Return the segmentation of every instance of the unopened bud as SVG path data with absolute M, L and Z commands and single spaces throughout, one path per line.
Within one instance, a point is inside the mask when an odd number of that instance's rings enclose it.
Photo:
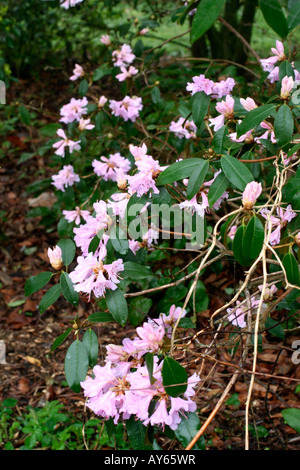
M 59 246 L 55 246 L 53 249 L 49 248 L 48 249 L 48 255 L 50 262 L 51 265 L 54 269 L 59 270 L 63 266 L 62 253 L 61 249 Z

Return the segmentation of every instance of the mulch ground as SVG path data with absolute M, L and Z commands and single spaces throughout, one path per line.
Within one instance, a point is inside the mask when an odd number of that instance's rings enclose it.
M 21 153 L 34 151 L 42 142 L 38 132 L 20 125 L 4 139 L 9 141 L 13 150 L 9 152 L 6 159 L 1 161 L 0 174 L 0 210 L 5 212 L 5 218 L 0 229 L 0 340 L 4 340 L 6 347 L 6 364 L 0 364 L 0 401 L 10 397 L 17 399 L 20 412 L 24 411 L 28 405 L 34 407 L 43 405 L 48 400 L 60 400 L 72 414 L 82 413 L 84 405 L 83 394 L 76 394 L 65 385 L 64 360 L 67 346 L 74 338 L 71 334 L 63 344 L 51 354 L 50 349 L 54 340 L 70 326 L 76 315 L 83 319 L 90 313 L 88 304 L 81 301 L 75 312 L 62 298 L 41 316 L 37 308 L 44 292 L 40 291 L 29 297 L 24 296 L 24 285 L 27 278 L 49 269 L 47 249 L 55 245 L 58 239 L 56 231 L 46 231 L 37 218 L 28 218 L 27 214 L 33 203 L 31 195 L 26 192 L 26 187 L 36 179 L 37 170 L 42 168 L 48 177 L 52 173 L 47 165 L 47 157 L 35 156 L 22 164 L 18 164 Z M 278 341 L 260 354 L 258 370 L 261 374 L 254 385 L 251 420 L 255 420 L 257 426 L 262 425 L 269 431 L 268 437 L 259 439 L 260 448 L 297 450 L 300 441 L 297 433 L 284 423 L 281 413 L 282 409 L 289 407 L 299 408 L 295 379 L 300 379 L 300 367 L 292 364 L 290 347 L 293 337 L 287 343 L 280 345 Z M 223 405 L 215 419 L 208 428 L 205 436 L 208 442 L 208 447 L 214 449 L 244 449 L 244 408 L 248 387 L 247 381 L 243 377 L 236 384 L 231 394 L 236 392 L 241 406 Z M 9 92 L 11 102 L 17 99 L 40 109 L 40 95 L 43 99 L 43 110 L 40 114 L 45 123 L 56 122 L 59 107 L 70 100 L 67 83 L 57 90 L 58 78 L 47 76 L 38 83 L 22 82 L 12 86 Z M 225 364 L 233 360 L 224 352 L 217 357 L 220 361 L 211 377 L 205 380 L 197 398 L 202 423 L 208 417 L 235 369 Z M 113 341 L 120 341 L 129 334 L 130 326 L 120 331 L 116 324 L 106 324 L 95 327 L 101 347 Z M 218 302 L 221 282 L 216 274 L 212 273 L 206 283 L 212 299 L 211 308 Z M 207 361 L 202 371 L 204 377 L 208 377 L 212 364 Z M 201 325 L 205 324 L 211 312 L 206 310 L 201 316 Z M 251 436 L 251 447 L 257 450 L 258 440 Z M 46 196 L 46 204 L 51 204 L 52 195 L 50 191 Z M 40 91 L 41 82 L 46 84 L 45 90 Z M 270 378 L 273 374 L 285 379 Z M 250 360 L 247 368 L 252 369 Z

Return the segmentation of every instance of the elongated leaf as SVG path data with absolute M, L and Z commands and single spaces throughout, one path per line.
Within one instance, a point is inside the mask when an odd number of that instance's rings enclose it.
M 293 134 L 294 127 L 294 123 L 293 114 L 289 106 L 284 103 L 279 109 L 276 115 L 274 123 L 274 128 L 275 136 L 277 140 L 279 146 L 282 147 L 287 143 L 291 142 Z
M 229 134 L 227 126 L 224 125 L 216 132 L 213 138 L 212 142 L 212 146 L 215 152 L 215 153 L 220 155 L 224 153 L 225 153 L 226 150 L 224 146 L 225 143 L 228 139 L 228 134 Z
M 208 160 L 199 160 L 199 164 L 195 170 L 191 175 L 188 182 L 187 189 L 187 197 L 190 201 L 193 197 L 199 190 L 204 180 L 207 173 L 209 167 L 209 163 Z
M 129 242 L 126 236 L 126 235 L 120 227 L 114 227 L 110 235 L 110 239 L 114 249 L 117 253 L 124 254 L 128 253 L 129 247 Z
M 196 412 L 191 412 L 184 416 L 181 420 L 177 428 L 174 432 L 179 442 L 185 447 L 190 443 L 200 429 L 201 425 L 200 421 Z M 192 450 L 205 450 L 205 440 L 203 436 L 201 437 L 194 446 Z
M 82 342 L 77 339 L 69 347 L 65 358 L 65 362 L 64 366 L 66 379 L 69 386 L 74 392 L 79 393 L 81 389 L 80 382 L 85 380 L 89 364 L 88 354 L 86 349 Z
M 128 435 L 131 445 L 134 450 L 152 450 L 152 446 L 145 444 L 147 428 L 142 423 L 140 420 L 136 420 L 134 416 L 131 416 L 130 418 L 126 420 L 126 427 Z
M 300 409 L 296 408 L 287 408 L 289 409 L 285 409 L 281 412 L 286 423 L 300 434 Z
M 63 295 L 64 295 L 65 299 L 71 303 L 73 305 L 78 305 L 79 298 L 79 294 L 74 289 L 73 284 L 67 272 L 62 272 L 60 278 L 60 283 Z
M 298 1 L 292 5 L 292 7 L 289 12 L 287 20 L 289 32 L 291 31 L 300 24 L 300 4 Z
M 170 357 L 166 357 L 164 360 L 162 370 L 163 385 L 168 395 L 172 397 L 177 397 L 181 394 L 185 392 L 187 388 L 187 380 L 188 378 L 186 370 L 176 361 Z
M 122 292 L 118 288 L 114 290 L 107 290 L 105 297 L 107 306 L 115 321 L 122 326 L 124 326 L 127 320 L 128 314 L 128 308 L 126 300 Z
M 86 349 L 88 354 L 89 362 L 90 367 L 94 367 L 94 365 L 96 365 L 98 359 L 99 347 L 98 338 L 95 332 L 90 328 L 84 333 L 82 340 L 82 342 Z
M 275 114 L 276 108 L 274 104 L 267 104 L 256 108 L 248 112 L 241 123 L 241 124 L 237 126 L 237 138 L 244 134 L 248 131 L 255 128 L 263 121 L 268 117 Z
M 39 310 L 42 315 L 58 298 L 59 298 L 62 293 L 61 287 L 60 284 L 55 284 L 57 285 L 52 286 L 45 294 L 41 300 L 39 306 Z
M 211 185 L 209 189 L 208 196 L 209 206 L 212 208 L 216 202 L 223 194 L 229 186 L 230 184 L 229 180 L 227 178 L 223 172 L 221 172 L 215 179 Z
M 227 179 L 238 189 L 243 192 L 247 184 L 254 180 L 252 174 L 246 165 L 230 155 L 226 155 L 221 158 L 221 166 Z
M 210 96 L 203 92 L 198 92 L 192 97 L 194 98 L 192 106 L 192 117 L 194 122 L 197 127 L 200 127 L 208 111 L 208 109 L 210 101 Z
M 73 329 L 72 327 L 69 327 L 67 330 L 55 339 L 51 347 L 51 349 L 50 351 L 52 352 L 60 346 L 70 333 Z
M 263 14 L 264 18 L 266 22 L 281 38 L 285 38 L 288 33 L 288 24 L 282 8 L 278 0 L 259 0 L 259 5 Z
M 25 106 L 21 105 L 19 108 L 19 114 L 21 119 L 24 124 L 29 126 L 31 123 L 31 115 L 27 108 Z
M 182 180 L 182 179 L 190 177 L 191 175 L 196 169 L 199 164 L 200 159 L 196 158 L 190 158 L 183 160 L 179 161 L 171 165 L 162 172 L 157 179 L 156 183 L 159 185 L 171 184 L 175 181 Z
M 294 80 L 295 76 L 294 69 L 290 63 L 291 62 L 285 61 L 283 61 L 279 66 L 279 89 L 281 86 L 281 82 L 282 80 L 285 76 L 292 77 Z
M 126 261 L 128 262 L 124 262 L 124 271 L 122 271 L 122 277 L 124 278 L 129 277 L 135 279 L 135 280 L 142 279 L 149 277 L 151 274 L 151 270 L 149 266 L 144 266 L 137 263 L 130 261 Z
M 25 284 L 24 291 L 26 296 L 27 296 L 31 295 L 39 290 L 45 286 L 49 281 L 53 275 L 53 273 L 49 272 L 43 272 L 39 274 L 38 275 L 29 277 L 26 281 Z
M 288 252 L 283 258 L 282 262 L 285 269 L 287 278 L 290 283 L 294 285 L 300 285 L 300 279 L 298 262 L 292 252 Z
M 225 0 L 213 0 L 215 1 L 207 0 L 201 0 L 198 6 L 193 20 L 191 32 L 191 42 L 193 43 L 207 32 L 210 27 L 214 24 L 218 17 L 222 12 L 222 10 L 225 4 Z
M 115 320 L 109 312 L 95 312 L 88 317 L 88 321 L 95 323 L 109 322 L 113 322 Z
M 61 249 L 62 251 L 62 257 L 65 265 L 67 266 L 72 263 L 73 260 L 75 256 L 76 248 L 75 243 L 70 239 L 60 239 L 57 244 Z
M 243 248 L 243 240 L 245 236 L 246 227 L 243 223 L 237 230 L 234 237 L 233 242 L 233 253 L 236 260 L 243 266 L 247 266 L 251 264 L 251 260 L 247 256 L 245 259 Z
M 253 260 L 257 258 L 262 248 L 264 240 L 264 228 L 261 222 L 258 217 L 254 215 L 250 220 L 247 225 L 243 239 L 243 244 L 242 248 L 244 257 L 245 259 L 249 258 L 249 259 Z

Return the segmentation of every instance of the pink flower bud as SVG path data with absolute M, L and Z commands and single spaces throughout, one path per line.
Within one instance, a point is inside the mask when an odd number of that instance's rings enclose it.
M 285 76 L 282 80 L 281 85 L 281 91 L 280 95 L 282 99 L 286 99 L 289 97 L 290 93 L 294 86 L 294 81 L 292 77 Z
M 52 267 L 57 270 L 61 269 L 62 265 L 63 265 L 62 254 L 61 248 L 59 246 L 55 246 L 53 249 L 49 248 L 48 249 L 48 256 Z
M 254 181 L 252 182 L 247 184 L 247 185 L 243 193 L 242 202 L 245 209 L 248 210 L 252 209 L 253 206 L 260 195 L 262 191 L 262 188 L 261 183 L 258 183 Z
M 300 246 L 300 230 L 295 236 L 295 237 L 294 239 L 297 245 Z

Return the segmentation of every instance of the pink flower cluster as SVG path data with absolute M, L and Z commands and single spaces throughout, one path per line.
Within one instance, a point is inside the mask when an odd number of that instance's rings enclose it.
M 147 155 L 147 147 L 144 143 L 141 147 L 130 145 L 129 148 L 131 152 L 135 159 L 135 164 L 138 170 L 134 175 L 130 175 L 127 177 L 128 183 L 128 190 L 129 194 L 137 193 L 140 198 L 144 194 L 146 194 L 151 188 L 155 194 L 160 193 L 155 184 L 155 180 L 156 178 L 162 170 L 159 164 L 151 155 Z
M 269 74 L 267 77 L 271 83 L 273 83 L 279 80 L 279 67 L 278 63 L 285 61 L 286 57 L 283 43 L 277 39 L 276 43 L 276 47 L 272 47 L 270 51 L 274 54 L 266 59 L 261 59 L 261 64 L 264 71 L 269 72 Z M 292 65 L 294 69 L 295 80 L 300 80 L 300 73 L 294 67 L 293 62 Z
M 74 169 L 72 165 L 65 165 L 62 170 L 60 170 L 58 174 L 52 176 L 52 183 L 57 189 L 62 191 L 64 192 L 66 187 L 71 186 L 76 182 L 80 181 L 79 175 L 75 173 Z
M 113 181 L 117 181 L 118 175 L 125 175 L 130 169 L 131 165 L 130 161 L 122 156 L 118 152 L 114 154 L 111 154 L 108 158 L 104 156 L 100 156 L 100 161 L 95 159 L 92 163 L 92 165 L 97 176 L 102 177 L 105 182 L 109 180 Z
M 133 122 L 139 117 L 139 112 L 143 109 L 142 101 L 141 97 L 134 96 L 130 97 L 131 96 L 125 96 L 122 100 L 118 101 L 114 100 L 110 100 L 109 105 L 113 115 L 122 117 L 125 122 L 129 120 Z
M 193 121 L 190 121 L 182 117 L 181 117 L 176 121 L 178 122 L 172 121 L 169 127 L 169 131 L 174 133 L 175 135 L 181 139 L 183 138 L 187 139 L 196 138 L 197 127 Z
M 88 102 L 86 97 L 85 97 L 81 99 L 79 99 L 71 98 L 70 102 L 62 107 L 60 111 L 61 117 L 60 121 L 65 123 L 66 124 L 76 121 L 80 121 L 82 115 L 87 114 L 87 108 Z
M 68 148 L 70 153 L 74 151 L 80 150 L 80 141 L 76 141 L 76 142 L 69 139 L 67 137 L 63 129 L 58 129 L 57 131 L 57 135 L 62 138 L 62 139 L 54 143 L 53 146 L 56 150 L 54 153 L 59 156 L 63 158 L 65 157 L 65 152 L 66 148 Z
M 291 205 L 288 205 L 285 211 L 282 207 L 277 207 L 277 217 L 272 215 L 270 217 L 270 221 L 272 225 L 272 229 L 275 228 L 271 233 L 269 241 L 270 245 L 278 245 L 280 242 L 281 234 L 281 230 L 285 228 L 288 222 L 290 222 L 297 214 L 292 209 Z M 269 210 L 264 208 L 259 212 L 263 217 L 267 219 L 268 215 L 270 212 Z
M 228 78 L 219 82 L 215 82 L 207 78 L 202 74 L 198 76 L 193 77 L 193 82 L 188 82 L 186 90 L 191 92 L 191 96 L 198 92 L 203 91 L 205 94 L 210 95 L 214 98 L 221 98 L 225 96 L 230 94 L 235 85 L 235 82 L 233 78 Z
M 186 391 L 182 395 L 175 398 L 168 395 L 163 385 L 162 372 L 163 361 L 160 356 L 166 336 L 166 330 L 162 321 L 149 320 L 141 326 L 136 328 L 136 335 L 133 339 L 125 338 L 120 346 L 111 344 L 107 346 L 107 354 L 104 366 L 96 365 L 93 369 L 93 377 L 88 377 L 81 383 L 87 402 L 87 406 L 97 415 L 106 419 L 113 418 L 115 425 L 121 417 L 126 420 L 133 416 L 145 425 L 157 425 L 163 429 L 166 425 L 175 430 L 185 414 L 196 410 L 196 405 L 192 398 L 195 396 L 195 388 L 200 379 L 196 373 L 188 378 Z M 149 375 L 148 370 L 144 363 L 144 355 L 148 352 L 153 353 L 153 380 Z M 169 315 L 173 315 L 169 325 L 173 325 L 174 312 L 178 312 L 180 308 L 172 306 Z M 153 412 L 149 413 L 150 402 L 155 403 Z M 168 315 L 164 315 L 164 320 L 168 319 Z
M 112 52 L 112 56 L 113 60 L 115 66 L 120 67 L 125 67 L 130 64 L 134 61 L 135 57 L 130 46 L 126 44 L 121 45 L 121 49 L 115 50 Z

